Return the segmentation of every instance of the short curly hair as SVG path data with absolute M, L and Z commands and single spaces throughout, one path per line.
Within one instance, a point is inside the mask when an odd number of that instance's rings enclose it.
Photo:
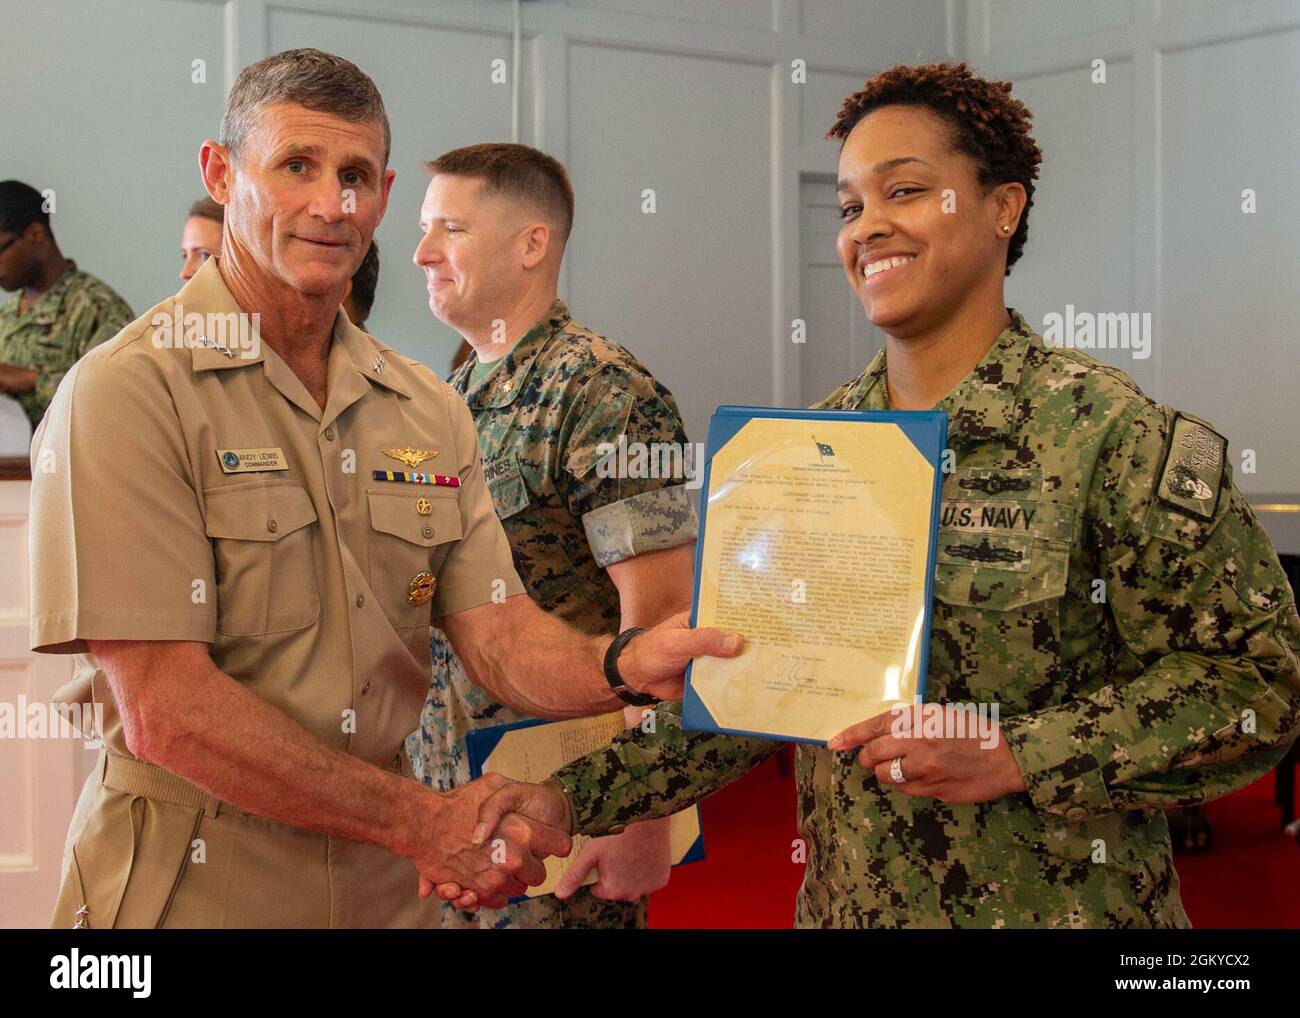
M 955 64 L 897 65 L 867 80 L 862 90 L 847 96 L 835 122 L 825 137 L 845 141 L 854 127 L 868 114 L 880 108 L 893 105 L 919 106 L 933 112 L 949 124 L 951 145 L 976 161 L 979 183 L 985 187 L 1015 181 L 1025 188 L 1027 199 L 1017 227 L 1009 242 L 1005 272 L 1006 276 L 1023 253 L 1042 153 L 1031 133 L 1032 112 L 1019 100 L 1011 97 L 1011 82 L 991 81 L 976 76 L 965 62 Z

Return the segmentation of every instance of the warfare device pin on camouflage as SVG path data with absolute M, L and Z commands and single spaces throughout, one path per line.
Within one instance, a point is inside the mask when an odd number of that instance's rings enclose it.
M 959 480 L 959 486 L 966 489 L 976 490 L 990 496 L 994 496 L 1011 491 L 1028 491 L 1030 486 L 1028 479 L 1022 478 L 1014 478 L 997 475 L 992 476 L 963 478 Z

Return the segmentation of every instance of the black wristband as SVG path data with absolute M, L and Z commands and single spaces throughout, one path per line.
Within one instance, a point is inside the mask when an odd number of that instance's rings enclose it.
M 641 627 L 635 627 L 622 631 L 611 643 L 604 654 L 604 674 L 615 694 L 630 705 L 645 706 L 656 704 L 658 700 L 649 694 L 638 692 L 627 685 L 618 671 L 617 662 L 618 656 L 629 641 L 646 630 Z

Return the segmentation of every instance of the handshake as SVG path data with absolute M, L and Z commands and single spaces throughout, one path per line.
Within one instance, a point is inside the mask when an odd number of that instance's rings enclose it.
M 436 894 L 461 908 L 476 912 L 479 906 L 499 907 L 547 879 L 543 860 L 549 856 L 568 856 L 571 850 L 572 821 L 568 798 L 557 785 L 510 781 L 500 775 L 489 774 L 444 794 L 432 794 L 419 786 L 421 810 L 412 829 L 418 833 L 403 846 L 400 853 L 413 859 L 420 873 L 419 892 L 422 899 Z M 687 612 L 681 612 L 630 643 L 620 663 L 622 674 L 633 688 L 644 690 L 661 699 L 681 699 L 684 667 L 695 656 L 734 657 L 744 649 L 741 636 L 713 628 L 691 629 Z
M 545 881 L 546 873 L 542 860 L 549 856 L 567 856 L 571 849 L 572 824 L 568 799 L 558 786 L 513 782 L 495 773 L 434 797 L 438 816 L 430 826 L 432 844 L 412 855 L 420 875 L 420 898 L 427 898 L 433 893 L 467 911 L 476 911 L 480 906 L 503 907 L 508 900 Z

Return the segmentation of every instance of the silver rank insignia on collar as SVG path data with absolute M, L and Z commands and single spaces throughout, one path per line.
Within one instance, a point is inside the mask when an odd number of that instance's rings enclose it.
M 382 374 L 386 366 L 386 362 L 382 356 L 378 356 L 372 366 L 372 370 L 377 374 Z
M 235 351 L 224 345 L 217 343 L 206 337 L 202 337 L 200 341 L 202 345 L 210 349 L 216 350 L 228 359 L 235 357 Z

